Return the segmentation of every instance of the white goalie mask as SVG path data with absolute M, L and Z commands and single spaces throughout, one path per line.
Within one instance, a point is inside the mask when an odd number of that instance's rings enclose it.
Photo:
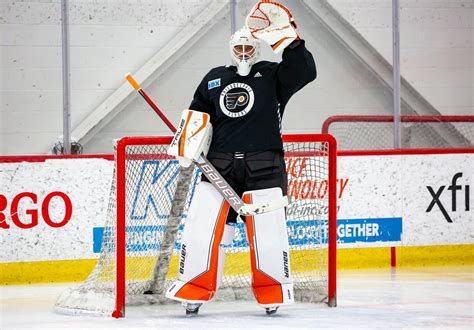
M 229 44 L 232 62 L 237 68 L 238 74 L 241 76 L 247 76 L 250 72 L 252 65 L 255 63 L 259 56 L 259 41 L 251 36 L 250 32 L 246 28 L 242 28 L 234 33 L 231 37 Z

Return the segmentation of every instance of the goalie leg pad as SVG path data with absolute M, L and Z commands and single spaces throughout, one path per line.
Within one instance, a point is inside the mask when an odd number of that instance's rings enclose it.
M 227 215 L 230 207 L 217 190 L 209 182 L 201 182 L 196 189 L 192 203 L 189 209 L 188 215 L 182 237 L 182 243 L 178 276 L 178 280 L 170 286 L 166 293 L 166 297 L 171 299 L 185 302 L 196 303 L 206 302 L 212 299 L 217 289 L 219 266 L 220 243 L 223 237 Z
M 277 306 L 285 305 L 294 303 L 293 285 L 290 268 L 290 262 L 288 238 L 285 214 L 285 210 L 282 208 L 270 212 L 246 217 L 246 223 L 247 235 L 250 248 L 250 252 L 252 273 L 252 289 L 258 303 L 265 308 Z M 271 188 L 244 192 L 244 203 L 259 203 L 269 201 L 275 199 L 282 198 L 282 192 L 281 188 Z

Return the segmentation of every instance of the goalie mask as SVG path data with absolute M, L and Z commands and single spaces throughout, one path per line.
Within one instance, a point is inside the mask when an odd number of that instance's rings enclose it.
M 242 28 L 234 33 L 231 38 L 229 43 L 232 62 L 237 68 L 238 74 L 241 76 L 247 76 L 250 72 L 252 65 L 255 63 L 259 56 L 259 41 L 251 36 L 250 32 L 246 28 Z

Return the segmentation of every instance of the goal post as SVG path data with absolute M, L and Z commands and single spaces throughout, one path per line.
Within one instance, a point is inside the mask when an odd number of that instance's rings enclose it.
M 55 308 L 58 312 L 78 314 L 89 313 L 124 317 L 126 305 L 167 302 L 164 296 L 165 289 L 177 278 L 181 232 L 186 224 L 187 212 L 196 186 L 200 180 L 200 170 L 195 167 L 183 170 L 175 158 L 166 153 L 172 137 L 125 137 L 116 142 L 114 175 L 107 214 L 102 232 L 101 251 L 97 265 L 84 283 L 63 293 L 57 300 Z M 294 280 L 295 296 L 297 300 L 311 302 L 325 302 L 332 307 L 336 306 L 336 140 L 329 134 L 284 135 L 285 162 L 288 174 L 288 194 L 290 202 L 286 209 L 291 261 L 290 266 Z M 233 243 L 223 247 L 226 253 L 223 279 L 216 296 L 216 300 L 246 299 L 252 297 L 249 249 L 243 222 L 239 221 L 235 224 L 236 232 Z
M 313 175 L 315 179 L 327 180 L 327 196 L 326 200 L 323 204 L 327 205 L 328 211 L 326 217 L 328 226 L 327 227 L 327 294 L 326 301 L 329 307 L 337 307 L 337 143 L 335 138 L 329 134 L 289 134 L 283 136 L 285 151 L 285 161 L 287 164 L 287 170 L 291 159 L 299 156 L 308 157 L 320 157 L 326 159 L 321 162 L 322 166 L 315 172 L 320 174 Z M 312 144 L 320 144 L 315 148 L 305 148 L 304 143 Z M 298 198 L 290 197 L 291 204 L 295 204 Z M 318 219 L 313 219 L 313 221 L 321 221 L 322 217 Z M 297 144 L 303 144 L 299 147 L 296 147 Z M 293 173 L 288 173 L 289 178 Z M 297 149 L 304 149 L 302 151 Z

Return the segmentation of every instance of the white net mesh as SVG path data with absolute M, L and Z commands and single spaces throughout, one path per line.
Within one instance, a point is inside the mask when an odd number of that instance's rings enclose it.
M 401 129 L 401 148 L 469 148 L 474 146 L 474 116 L 461 116 L 464 118 L 456 118 L 456 121 L 450 121 L 449 117 L 437 116 L 420 117 L 410 116 L 402 116 Z M 391 149 L 394 147 L 394 138 L 393 119 L 384 119 L 385 116 L 342 116 L 345 117 L 329 123 L 328 132 L 338 140 L 338 150 L 368 150 Z
M 181 172 L 178 162 L 166 154 L 167 144 L 128 145 L 124 161 L 116 158 L 116 162 L 125 161 L 126 263 L 126 304 L 138 304 L 146 302 L 164 302 L 164 291 L 177 276 L 179 257 L 180 235 L 185 223 L 188 209 L 196 186 L 200 180 L 200 171 L 193 168 Z M 286 211 L 290 246 L 291 268 L 294 282 L 296 300 L 321 301 L 327 296 L 327 279 L 328 259 L 327 255 L 328 173 L 328 143 L 313 141 L 284 143 L 288 177 L 288 194 L 292 200 Z M 109 314 L 114 310 L 116 285 L 116 258 L 117 208 L 116 195 L 117 183 L 115 174 L 104 228 L 101 253 L 96 267 L 83 284 L 61 295 L 56 304 L 56 310 L 64 312 L 89 312 Z M 225 247 L 226 255 L 223 281 L 217 295 L 217 300 L 244 299 L 252 297 L 250 288 L 251 278 L 248 244 L 243 223 L 237 222 L 236 233 L 233 244 Z M 151 289 L 154 294 L 143 294 Z

